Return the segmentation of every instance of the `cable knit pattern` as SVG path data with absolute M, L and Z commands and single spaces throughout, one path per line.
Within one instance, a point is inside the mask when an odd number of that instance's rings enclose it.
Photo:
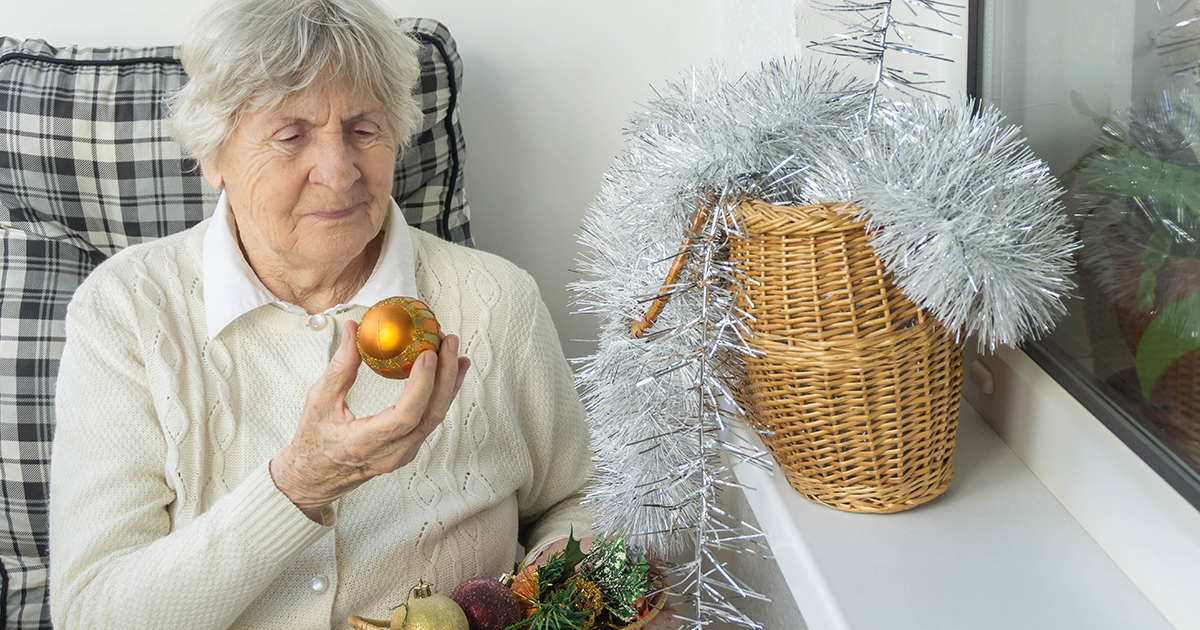
M 204 316 L 201 252 L 206 222 L 186 232 L 121 251 L 86 279 L 68 309 L 66 345 L 58 379 L 57 427 L 51 472 L 51 604 L 56 628 L 277 628 L 282 630 L 343 628 L 350 614 L 386 619 L 410 586 L 423 577 L 446 593 L 466 577 L 497 574 L 512 567 L 519 529 L 528 530 L 530 549 L 590 528 L 592 519 L 578 499 L 591 468 L 586 423 L 551 320 L 529 275 L 495 256 L 453 245 L 413 230 L 419 296 L 438 314 L 444 330 L 459 334 L 472 366 L 445 422 L 430 436 L 413 462 L 396 472 L 372 480 L 335 504 L 336 522 L 328 527 L 310 521 L 273 486 L 266 464 L 292 437 L 307 389 L 324 370 L 347 318 L 360 319 L 365 308 L 351 307 L 317 332 L 307 327 L 307 317 L 266 305 L 241 316 L 208 342 Z M 355 413 L 366 416 L 394 403 L 405 383 L 380 378 L 363 366 L 346 402 Z M 329 588 L 319 594 L 312 585 L 322 575 Z

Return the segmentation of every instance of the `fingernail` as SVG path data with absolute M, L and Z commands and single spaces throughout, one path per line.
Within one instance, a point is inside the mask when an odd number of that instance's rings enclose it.
M 436 368 L 437 354 L 431 351 L 426 351 L 421 354 L 418 360 L 423 362 L 422 365 L 422 369 L 427 369 L 432 370 Z

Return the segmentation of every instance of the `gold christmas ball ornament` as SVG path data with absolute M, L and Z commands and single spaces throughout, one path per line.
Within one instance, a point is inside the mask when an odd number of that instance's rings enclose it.
M 360 322 L 357 337 L 357 347 L 364 362 L 374 371 L 384 377 L 395 379 L 404 379 L 408 377 L 417 357 L 426 350 L 439 351 L 441 338 L 440 327 L 434 314 L 426 304 L 414 298 L 402 297 L 391 297 L 377 303 L 367 311 Z
M 469 622 L 462 608 L 450 598 L 440 594 L 432 593 L 429 584 L 422 582 L 411 590 L 408 600 L 397 608 L 390 623 L 390 630 L 470 630 Z

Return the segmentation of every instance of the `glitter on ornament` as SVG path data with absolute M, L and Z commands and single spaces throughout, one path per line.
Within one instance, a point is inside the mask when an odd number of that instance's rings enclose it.
M 468 619 L 471 630 L 503 630 L 521 620 L 517 599 L 513 592 L 496 579 L 485 577 L 475 577 L 466 580 L 458 585 L 451 594 L 451 598 L 462 608 Z
M 357 337 L 357 347 L 364 362 L 374 371 L 384 377 L 394 379 L 404 379 L 408 377 L 417 357 L 426 350 L 439 351 L 441 339 L 440 327 L 434 314 L 428 306 L 415 298 L 401 297 L 392 297 L 381 301 L 367 311 L 360 322 Z
M 422 582 L 411 590 L 408 600 L 397 607 L 390 624 L 390 630 L 470 630 L 468 619 L 458 604 L 448 597 L 432 592 L 429 584 Z

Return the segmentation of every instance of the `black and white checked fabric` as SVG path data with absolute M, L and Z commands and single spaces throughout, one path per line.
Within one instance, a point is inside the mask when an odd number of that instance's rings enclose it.
M 123 247 L 183 230 L 206 217 L 215 200 L 195 165 L 170 137 L 163 98 L 186 82 L 175 48 L 55 48 L 42 41 L 0 38 L 0 492 L 4 500 L 0 525 L 0 578 L 5 592 L 5 611 L 0 628 L 51 628 L 47 600 L 47 533 L 48 471 L 53 430 L 53 394 L 63 342 L 66 305 L 83 278 L 99 263 Z M 421 43 L 421 75 L 416 95 L 425 113 L 422 129 L 397 165 L 393 194 L 410 224 L 457 243 L 472 244 L 463 179 L 465 152 L 457 104 L 463 70 L 452 37 L 440 23 L 426 19 L 400 19 Z
M 466 150 L 460 123 L 459 93 L 462 80 L 462 65 L 453 38 L 441 23 L 428 19 L 401 19 L 400 23 L 411 26 L 410 31 L 422 44 L 420 57 L 422 69 L 416 92 L 425 114 L 422 128 L 397 165 L 393 196 L 402 209 L 409 224 L 449 241 L 473 245 L 469 222 L 470 213 L 465 194 L 463 171 Z

